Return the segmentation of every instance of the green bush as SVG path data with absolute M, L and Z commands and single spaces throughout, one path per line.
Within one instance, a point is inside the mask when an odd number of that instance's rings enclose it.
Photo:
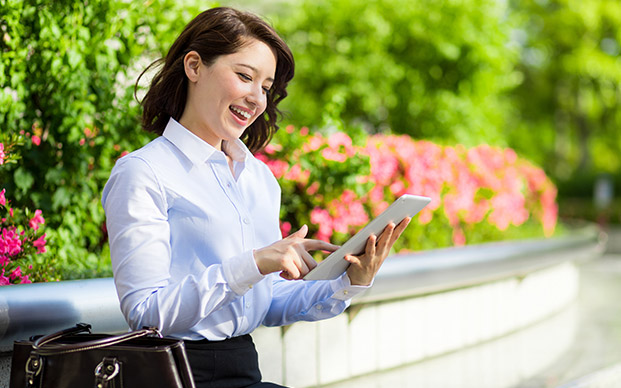
M 0 133 L 25 138 L 21 162 L 0 170 L 0 184 L 15 207 L 41 209 L 45 215 L 48 248 L 59 266 L 59 275 L 64 279 L 108 275 L 110 270 L 100 193 L 116 159 L 124 153 L 140 147 L 152 138 L 139 129 L 139 107 L 133 96 L 133 81 L 151 60 L 163 55 L 186 23 L 209 4 L 178 4 L 174 0 L 131 2 L 120 0 L 68 1 L 0 0 Z M 319 128 L 346 130 L 354 146 L 361 147 L 368 141 L 362 128 L 380 132 L 388 129 L 434 140 L 441 144 L 460 142 L 473 145 L 482 140 L 503 145 L 502 133 L 508 106 L 504 94 L 520 80 L 513 71 L 514 51 L 507 43 L 509 27 L 505 2 L 474 0 L 470 2 L 417 0 L 381 0 L 368 2 L 309 0 L 287 8 L 271 18 L 293 49 L 298 66 L 284 109 L 290 111 L 287 121 Z M 312 210 L 351 195 L 348 188 L 359 198 L 374 186 L 360 177 L 369 176 L 374 164 L 362 154 L 342 162 L 325 158 L 322 151 L 314 150 L 300 159 L 300 169 L 313 172 L 303 194 L 298 182 L 282 181 L 283 192 L 290 193 L 283 202 L 283 221 L 292 224 L 310 223 Z M 430 224 L 419 237 L 411 235 L 411 241 L 427 241 L 431 247 L 454 243 L 455 222 L 469 242 L 501 238 L 507 235 L 493 225 L 470 230 L 460 217 L 454 218 L 437 213 L 438 224 Z M 335 241 L 342 241 L 351 230 L 345 230 Z M 292 154 L 302 143 L 293 148 L 282 147 Z M 490 193 L 482 191 L 483 201 Z
M 196 7 L 179 6 L 172 0 L 153 2 L 127 2 L 119 0 L 71 1 L 14 0 L 0 2 L 0 131 L 11 134 L 22 133 L 31 138 L 23 148 L 21 163 L 0 171 L 0 181 L 15 205 L 41 209 L 46 216 L 50 246 L 55 247 L 53 253 L 64 270 L 63 277 L 79 277 L 110 273 L 104 249 L 104 215 L 100 203 L 100 193 L 115 160 L 126 150 L 132 150 L 146 143 L 150 138 L 139 130 L 139 108 L 133 97 L 133 82 L 144 61 L 136 63 L 145 54 L 156 57 L 166 50 L 186 22 L 197 13 Z
M 348 125 L 364 125 L 372 132 L 390 130 L 420 138 L 432 139 L 445 144 L 459 142 L 472 146 L 482 142 L 505 144 L 502 134 L 507 104 L 502 94 L 520 81 L 514 72 L 515 51 L 507 44 L 510 25 L 506 17 L 507 9 L 503 2 L 484 0 L 462 2 L 446 0 L 382 0 L 364 1 L 342 0 L 306 0 L 294 7 L 286 8 L 273 21 L 293 50 L 296 60 L 296 75 L 291 84 L 290 97 L 283 102 L 290 124 L 323 127 L 327 117 L 338 117 Z
M 621 107 L 621 66 L 620 62 L 621 46 L 621 2 L 614 0 L 573 1 L 569 0 L 511 0 L 512 16 L 519 27 L 514 31 L 514 42 L 518 45 L 520 56 L 517 69 L 523 76 L 523 81 L 510 95 L 514 108 L 512 120 L 507 121 L 506 130 L 508 141 L 520 154 L 525 155 L 544 167 L 546 171 L 559 181 L 571 180 L 580 175 L 586 176 L 601 173 L 617 174 L 621 166 Z

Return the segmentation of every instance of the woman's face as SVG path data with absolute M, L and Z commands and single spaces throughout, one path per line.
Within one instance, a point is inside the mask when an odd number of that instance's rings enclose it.
M 208 67 L 199 59 L 193 62 L 191 57 L 192 52 L 186 55 L 186 74 L 189 80 L 188 97 L 183 115 L 179 120 L 182 125 L 213 146 L 221 150 L 221 140 L 232 141 L 239 138 L 250 124 L 265 111 L 267 104 L 267 93 L 274 81 L 276 66 L 276 58 L 270 47 L 257 39 L 252 39 L 237 52 L 219 57 Z

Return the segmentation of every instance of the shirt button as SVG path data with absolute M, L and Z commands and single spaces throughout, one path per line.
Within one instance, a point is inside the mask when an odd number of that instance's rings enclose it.
M 251 285 L 248 286 L 249 289 L 252 289 L 253 287 L 252 283 Z
M 250 308 L 251 304 L 250 306 L 250 303 L 246 303 L 245 307 L 248 308 Z
M 348 291 L 346 290 L 344 290 L 343 293 L 344 295 L 348 295 Z
M 249 224 L 250 222 L 248 218 L 244 218 L 243 221 L 245 224 Z
M 317 305 L 316 308 L 317 310 L 321 310 L 322 308 L 322 306 L 321 305 Z
M 225 185 L 229 188 L 233 187 L 232 186 L 231 182 L 229 182 Z

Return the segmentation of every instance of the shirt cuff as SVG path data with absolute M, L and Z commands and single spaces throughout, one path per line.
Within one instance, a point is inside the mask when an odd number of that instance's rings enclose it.
M 255 261 L 252 250 L 250 250 L 240 255 L 224 260 L 222 264 L 224 276 L 231 289 L 238 295 L 243 295 L 257 283 L 265 277 L 260 273 Z
M 367 286 L 352 285 L 346 272 L 342 276 L 337 279 L 331 281 L 331 286 L 334 293 L 331 298 L 339 300 L 346 301 L 363 292 L 372 287 L 374 280 Z

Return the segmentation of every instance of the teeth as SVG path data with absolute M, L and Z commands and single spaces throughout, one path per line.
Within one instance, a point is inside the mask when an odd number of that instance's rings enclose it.
M 231 110 L 238 113 L 245 118 L 248 119 L 251 117 L 251 114 L 250 114 L 235 107 L 231 107 Z

